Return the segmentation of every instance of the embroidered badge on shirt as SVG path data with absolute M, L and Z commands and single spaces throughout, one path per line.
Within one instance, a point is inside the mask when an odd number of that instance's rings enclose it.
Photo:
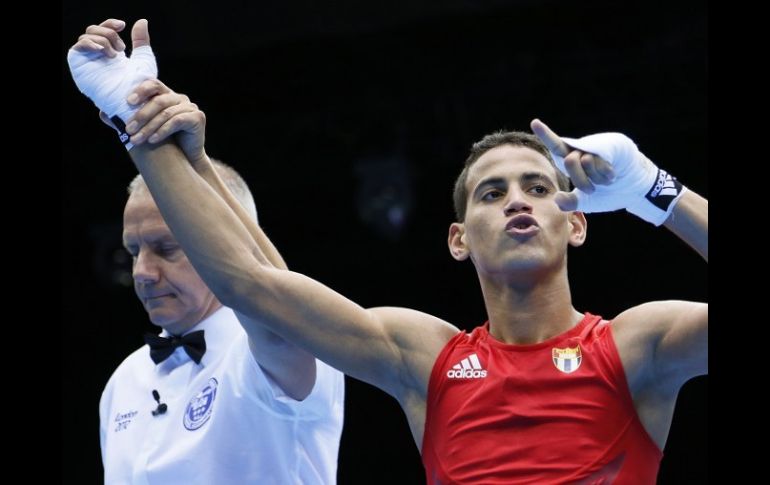
M 201 391 L 194 397 L 189 402 L 183 416 L 183 420 L 185 428 L 191 431 L 198 429 L 208 421 L 211 415 L 215 398 L 218 381 L 212 377 Z
M 552 348 L 552 356 L 553 362 L 557 369 L 568 374 L 574 372 L 580 367 L 582 360 L 580 347 L 579 345 L 573 348 Z

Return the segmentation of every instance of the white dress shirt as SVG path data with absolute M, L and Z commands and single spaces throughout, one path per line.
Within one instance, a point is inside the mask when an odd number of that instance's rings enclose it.
M 268 484 L 336 484 L 337 457 L 343 419 L 344 375 L 318 360 L 316 382 L 310 395 L 301 402 L 290 398 L 264 373 L 251 354 L 247 336 L 231 309 L 223 307 L 189 331 L 204 330 L 207 348 L 200 364 L 195 364 L 180 346 L 170 357 L 157 365 L 150 358 L 147 344 L 126 358 L 112 375 L 103 392 L 100 404 L 100 437 L 106 484 L 209 484 L 217 485 L 249 483 Z M 157 390 L 162 403 L 167 405 L 167 412 L 152 416 L 158 404 L 153 397 L 152 390 Z

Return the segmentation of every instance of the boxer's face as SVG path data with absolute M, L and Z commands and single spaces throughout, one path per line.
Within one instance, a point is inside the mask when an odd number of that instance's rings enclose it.
M 450 229 L 450 248 L 457 259 L 471 258 L 478 271 L 487 274 L 506 274 L 566 266 L 566 249 L 568 245 L 580 245 L 584 241 L 586 225 L 583 213 L 561 211 L 553 199 L 558 189 L 555 167 L 541 154 L 530 148 L 505 144 L 494 148 L 485 153 L 470 167 L 466 184 L 468 192 L 466 217 L 463 223 L 454 223 Z

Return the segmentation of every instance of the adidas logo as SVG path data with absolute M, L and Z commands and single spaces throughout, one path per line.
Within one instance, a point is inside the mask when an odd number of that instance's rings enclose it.
M 649 197 L 654 198 L 660 196 L 675 196 L 678 194 L 678 190 L 675 184 L 675 179 L 664 170 L 659 170 L 658 177 Z
M 678 195 L 682 190 L 682 186 L 680 182 L 662 169 L 658 169 L 658 174 L 655 182 L 653 186 L 645 196 L 647 200 L 660 209 L 666 211 L 671 203 Z
M 485 378 L 487 375 L 487 370 L 483 369 L 481 364 L 476 354 L 475 353 L 461 360 L 461 362 L 453 366 L 454 367 L 447 372 L 447 377 L 451 379 L 468 379 Z

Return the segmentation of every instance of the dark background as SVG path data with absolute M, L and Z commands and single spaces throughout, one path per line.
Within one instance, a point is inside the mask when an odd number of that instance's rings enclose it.
M 188 95 L 208 114 L 207 151 L 235 167 L 251 185 L 260 214 L 260 222 L 293 270 L 309 275 L 365 306 L 394 305 L 416 308 L 448 320 L 463 329 L 472 329 L 487 318 L 473 265 L 452 260 L 446 246 L 447 229 L 453 218 L 450 191 L 471 143 L 496 129 L 527 129 L 531 118 L 538 116 L 560 134 L 574 137 L 605 130 L 627 133 L 651 159 L 707 198 L 708 35 L 706 2 L 486 1 L 334 2 L 334 7 L 296 0 L 266 6 L 247 2 L 125 2 L 115 5 L 91 0 L 63 2 L 61 51 L 63 155 L 62 218 L 64 231 L 62 297 L 65 356 L 63 360 L 63 482 L 100 484 L 102 475 L 98 439 L 98 402 L 102 388 L 117 365 L 141 343 L 142 332 L 153 329 L 130 286 L 130 263 L 119 245 L 125 187 L 136 172 L 113 132 L 98 121 L 96 108 L 76 90 L 65 65 L 66 51 L 88 25 L 113 17 L 132 22 L 147 17 L 162 81 Z M 622 212 L 589 216 L 588 243 L 569 254 L 574 306 L 610 318 L 630 306 L 654 299 L 707 300 L 707 264 L 673 235 Z M 346 415 L 339 460 L 339 483 L 425 483 L 422 467 L 403 414 L 395 401 L 373 387 L 347 378 Z M 658 483 L 707 483 L 707 377 L 690 381 L 681 391 Z M 400 206 L 403 222 L 388 224 L 385 210 Z

